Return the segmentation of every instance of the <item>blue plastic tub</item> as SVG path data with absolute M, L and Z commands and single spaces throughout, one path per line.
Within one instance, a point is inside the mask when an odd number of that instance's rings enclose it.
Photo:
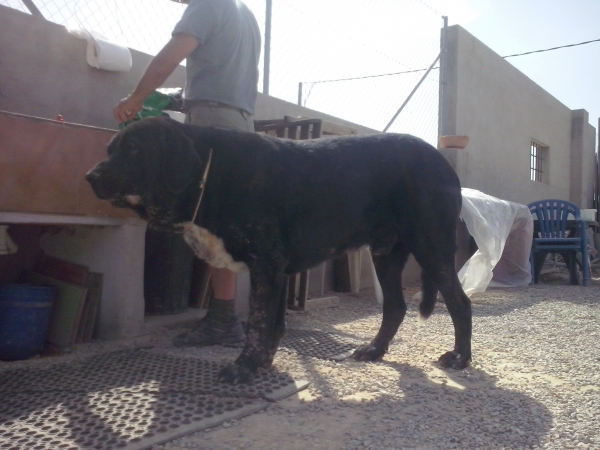
M 5 361 L 26 359 L 36 355 L 43 349 L 50 323 L 53 303 L 56 296 L 57 288 L 53 286 L 4 285 L 0 287 L 0 359 Z

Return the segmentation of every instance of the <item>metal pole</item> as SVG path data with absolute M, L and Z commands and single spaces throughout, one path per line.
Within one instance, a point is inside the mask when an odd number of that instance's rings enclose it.
M 439 114 L 438 121 L 438 134 L 441 136 L 448 134 L 446 129 L 447 125 L 447 40 L 448 16 L 442 16 L 444 25 L 441 34 L 441 47 L 440 70 L 439 106 L 438 113 Z
M 303 88 L 303 82 L 299 82 L 298 89 L 298 100 L 297 104 L 300 106 L 302 106 L 302 98 L 303 92 L 302 94 Z
M 403 103 L 387 125 L 383 130 L 383 132 L 386 132 L 409 101 L 433 68 L 440 58 L 440 54 L 439 53 L 434 61 L 420 80 Z
M 269 94 L 270 62 L 271 31 L 272 9 L 272 0 L 266 0 L 266 8 L 265 31 L 264 54 L 263 86 L 263 94 L 267 95 Z
M 41 12 L 37 7 L 33 1 L 34 0 L 22 0 L 26 7 L 28 8 L 32 15 L 42 18 L 44 18 L 43 14 Z

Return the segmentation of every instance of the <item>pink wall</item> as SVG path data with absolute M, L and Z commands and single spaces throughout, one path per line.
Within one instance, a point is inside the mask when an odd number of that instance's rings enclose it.
M 70 124 L 62 124 L 56 121 L 0 112 L 0 211 L 65 214 L 117 217 L 135 217 L 132 212 L 111 206 L 108 202 L 100 200 L 95 196 L 84 176 L 96 163 L 106 158 L 106 145 L 114 135 L 115 131 Z

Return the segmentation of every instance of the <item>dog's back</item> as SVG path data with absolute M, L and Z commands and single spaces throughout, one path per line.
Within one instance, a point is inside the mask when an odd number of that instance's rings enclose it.
M 385 253 L 399 241 L 404 241 L 411 249 L 422 234 L 431 235 L 437 231 L 428 229 L 458 218 L 461 205 L 460 183 L 455 172 L 439 151 L 420 139 L 407 135 L 388 134 L 371 136 L 330 138 L 317 141 L 286 142 L 286 149 L 273 156 L 271 164 L 277 166 L 280 175 L 272 185 L 272 195 L 279 208 L 278 217 L 283 221 L 281 228 L 292 255 L 302 255 L 301 262 L 299 258 L 290 260 L 290 272 L 302 270 L 328 257 L 324 252 L 341 253 L 347 249 L 370 245 L 374 253 Z M 307 261 L 307 255 L 312 255 L 313 261 Z

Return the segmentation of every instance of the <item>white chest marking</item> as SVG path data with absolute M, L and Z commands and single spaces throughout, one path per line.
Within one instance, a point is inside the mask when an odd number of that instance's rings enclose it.
M 141 197 L 138 195 L 126 195 L 124 199 L 132 205 L 137 205 L 141 203 Z
M 184 239 L 193 250 L 197 257 L 205 261 L 211 266 L 217 268 L 226 268 L 237 273 L 249 271 L 247 265 L 242 262 L 234 261 L 231 255 L 226 251 L 222 240 L 205 229 L 191 222 L 186 222 L 180 225 L 183 229 L 183 235 Z

